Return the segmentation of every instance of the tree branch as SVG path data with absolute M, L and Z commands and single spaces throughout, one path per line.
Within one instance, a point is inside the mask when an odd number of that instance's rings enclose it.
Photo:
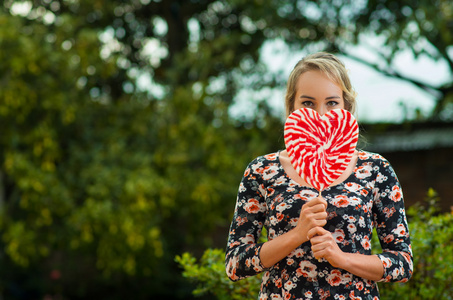
M 393 78 L 400 79 L 404 81 L 409 82 L 423 90 L 434 96 L 437 103 L 441 99 L 443 94 L 440 87 L 435 87 L 431 85 L 424 83 L 420 81 L 403 75 L 397 71 L 393 69 L 386 70 L 380 67 L 376 64 L 374 64 L 364 59 L 354 55 L 347 52 L 343 52 L 343 55 L 358 62 L 367 66 L 386 76 Z

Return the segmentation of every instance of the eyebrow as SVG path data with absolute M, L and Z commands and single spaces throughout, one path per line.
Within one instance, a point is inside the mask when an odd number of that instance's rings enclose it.
M 337 99 L 341 99 L 341 97 L 339 96 L 328 96 L 330 97 L 326 97 L 325 100 Z M 307 95 L 301 95 L 300 98 L 307 98 L 312 100 L 316 100 L 315 98 Z

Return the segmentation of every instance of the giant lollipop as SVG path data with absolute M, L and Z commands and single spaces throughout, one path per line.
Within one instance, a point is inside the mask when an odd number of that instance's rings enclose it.
M 286 148 L 292 164 L 296 171 L 308 184 L 317 189 L 319 193 L 334 182 L 346 169 L 353 156 L 358 140 L 358 125 L 356 120 L 350 112 L 342 109 L 331 110 L 321 117 L 315 110 L 307 108 L 302 108 L 293 112 L 286 120 L 284 131 L 284 137 Z

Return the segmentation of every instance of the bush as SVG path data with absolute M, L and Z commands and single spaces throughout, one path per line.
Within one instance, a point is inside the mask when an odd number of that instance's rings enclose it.
M 379 283 L 379 287 L 382 299 L 414 300 L 429 299 L 442 299 L 449 300 L 453 299 L 453 212 L 440 213 L 438 206 L 438 198 L 436 192 L 430 188 L 424 205 L 419 204 L 409 207 L 407 214 L 411 236 L 411 242 L 414 255 L 414 272 L 411 280 L 405 283 Z
M 176 261 L 184 268 L 183 276 L 198 283 L 198 287 L 193 291 L 193 295 L 197 296 L 209 294 L 214 295 L 217 299 L 226 300 L 235 299 L 240 300 L 247 299 L 256 300 L 260 287 L 261 275 L 249 277 L 238 282 L 233 282 L 226 276 L 225 267 L 225 251 L 220 249 L 207 249 L 197 265 L 195 257 L 188 253 L 176 257 Z
M 438 208 L 438 200 L 436 192 L 430 189 L 424 204 L 418 204 L 411 207 L 407 210 L 412 246 L 414 254 L 414 270 L 413 277 L 407 283 L 379 283 L 381 298 L 390 300 L 394 299 L 403 300 L 442 299 L 449 300 L 453 299 L 453 212 L 441 213 Z M 197 296 L 204 295 L 214 296 L 218 299 L 256 299 L 260 288 L 261 276 L 255 276 L 232 283 L 226 275 L 224 264 L 225 251 L 218 249 L 206 249 L 198 264 L 195 257 L 188 253 L 176 257 L 176 261 L 184 268 L 183 276 L 198 284 L 197 288 L 192 293 Z M 373 249 L 380 249 L 379 243 L 374 233 L 373 238 Z

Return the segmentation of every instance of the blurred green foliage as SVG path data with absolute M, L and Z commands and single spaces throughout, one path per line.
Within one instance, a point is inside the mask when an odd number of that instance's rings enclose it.
M 427 194 L 426 201 L 410 207 L 407 211 L 411 236 L 412 247 L 414 254 L 414 272 L 411 280 L 405 283 L 383 284 L 379 283 L 382 299 L 405 299 L 409 300 L 436 299 L 453 299 L 453 211 L 441 213 L 438 207 L 438 198 L 437 194 L 434 190 L 430 189 Z
M 266 105 L 267 93 L 255 93 L 251 119 L 231 119 L 228 111 L 242 89 L 258 91 L 276 86 L 284 87 L 286 77 L 268 72 L 259 54 L 264 43 L 280 39 L 296 49 L 343 51 L 341 45 L 358 42 L 359 33 L 375 29 L 359 18 L 373 18 L 375 27 L 389 14 L 381 13 L 389 1 L 359 11 L 353 1 L 336 2 L 333 6 L 326 1 L 235 1 L 63 0 L 4 0 L 0 9 L 0 299 L 40 299 L 46 297 L 65 299 L 126 299 L 133 293 L 135 299 L 188 299 L 191 288 L 181 276 L 173 257 L 186 251 L 201 253 L 208 247 L 224 245 L 239 181 L 246 164 L 255 156 L 281 149 L 283 144 L 281 118 Z M 429 41 L 434 48 L 433 57 L 447 59 L 444 55 L 451 38 L 447 31 L 431 31 Z M 441 11 L 444 27 L 451 23 L 451 3 L 443 1 L 425 5 L 428 1 L 420 1 L 420 10 Z M 397 41 L 407 39 L 398 29 L 383 33 Z M 337 18 L 346 9 L 353 13 L 346 18 Z M 306 10 L 309 6 L 314 16 L 303 15 Z M 410 1 L 400 9 L 412 6 Z M 386 42 L 389 47 L 399 44 Z
M 244 279 L 237 283 L 233 282 L 226 276 L 224 258 L 225 260 L 225 251 L 220 249 L 207 249 L 203 254 L 199 262 L 190 253 L 186 252 L 181 255 L 176 257 L 176 261 L 184 268 L 183 275 L 191 281 L 199 284 L 193 291 L 193 295 L 197 296 L 208 295 L 216 297 L 216 299 L 227 300 L 231 299 L 238 300 L 256 300 L 261 284 L 261 274 Z
M 56 21 L 48 25 L 40 5 L 26 17 L 0 12 L 0 69 L 0 122 L 2 129 L 0 140 L 1 177 L 0 216 L 1 243 L 0 293 L 7 299 L 35 299 L 47 296 L 74 299 L 98 298 L 123 299 L 133 293 L 135 299 L 156 298 L 187 298 L 186 290 L 173 259 L 182 249 L 200 249 L 213 245 L 216 229 L 223 236 L 232 203 L 245 162 L 263 151 L 277 150 L 280 133 L 279 119 L 270 117 L 269 111 L 263 106 L 262 115 L 266 122 L 257 127 L 256 122 L 242 123 L 230 119 L 227 112 L 228 105 L 213 92 L 207 89 L 207 83 L 182 82 L 162 99 L 155 99 L 146 91 L 135 90 L 130 94 L 122 85 L 132 81 L 119 67 L 123 60 L 114 53 L 103 58 L 99 27 L 90 28 L 79 15 L 66 12 L 62 3 Z M 77 9 L 99 6 L 103 1 L 81 2 Z
M 412 248 L 414 252 L 414 272 L 412 278 L 407 283 L 378 283 L 382 299 L 428 300 L 433 299 L 453 299 L 453 212 L 440 213 L 438 209 L 438 200 L 435 191 L 429 190 L 425 203 L 416 205 L 409 208 L 407 213 L 411 236 Z M 196 283 L 197 287 L 193 291 L 193 295 L 209 295 L 218 299 L 257 299 L 261 281 L 261 274 L 232 283 L 225 274 L 225 251 L 220 249 L 207 249 L 198 262 L 194 255 L 187 252 L 175 258 L 183 269 L 183 276 L 189 280 Z M 380 248 L 379 241 L 374 233 L 372 242 L 373 252 L 378 253 Z

